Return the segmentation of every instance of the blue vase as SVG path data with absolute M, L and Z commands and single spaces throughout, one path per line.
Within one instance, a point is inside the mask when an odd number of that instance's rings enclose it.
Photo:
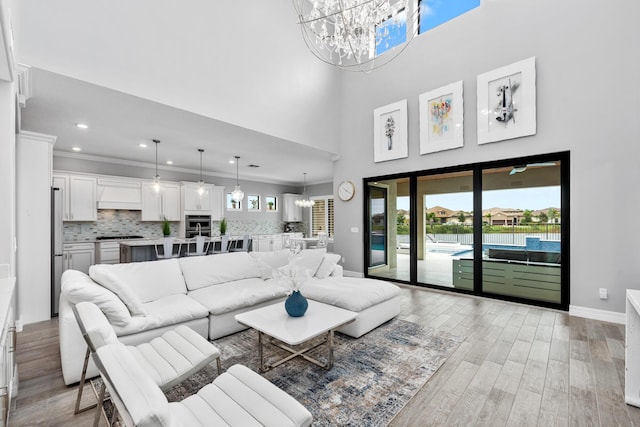
M 285 308 L 288 314 L 293 317 L 300 317 L 304 315 L 308 307 L 308 302 L 306 298 L 298 291 L 293 291 L 293 293 L 286 299 L 285 304 Z

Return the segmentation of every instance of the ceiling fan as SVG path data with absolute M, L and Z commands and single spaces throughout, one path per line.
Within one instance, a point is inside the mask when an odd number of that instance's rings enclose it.
M 509 175 L 514 175 L 514 174 L 526 171 L 527 167 L 535 167 L 554 166 L 557 164 L 554 162 L 542 162 L 538 163 L 531 163 L 524 165 L 515 165 L 509 173 Z

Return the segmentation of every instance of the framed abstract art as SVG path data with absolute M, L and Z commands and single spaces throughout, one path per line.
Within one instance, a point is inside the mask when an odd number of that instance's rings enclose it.
M 420 154 L 424 154 L 461 147 L 463 146 L 463 81 L 458 81 L 419 95 L 420 133 Z

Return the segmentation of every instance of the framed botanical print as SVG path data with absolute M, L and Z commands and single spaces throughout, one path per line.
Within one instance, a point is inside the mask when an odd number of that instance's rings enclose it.
M 374 110 L 374 162 L 379 162 L 408 157 L 407 120 L 407 99 L 378 108 Z

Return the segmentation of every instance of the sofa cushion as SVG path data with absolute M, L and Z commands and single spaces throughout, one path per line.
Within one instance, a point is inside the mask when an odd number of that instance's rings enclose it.
M 260 270 L 261 278 L 265 280 L 271 278 L 273 274 L 273 270 L 276 270 L 281 267 L 287 265 L 292 255 L 291 251 L 287 249 L 283 249 L 281 250 L 258 252 L 250 252 L 250 254 L 257 264 Z
M 179 294 L 186 294 L 187 290 L 178 261 L 174 259 L 166 260 L 116 264 L 111 265 L 100 264 L 90 267 L 89 273 L 92 279 L 118 294 L 129 307 L 129 302 L 120 294 L 129 291 L 142 303 L 153 301 L 168 295 Z
M 314 276 L 320 279 L 324 279 L 330 276 L 338 262 L 339 262 L 341 258 L 339 254 L 329 253 L 324 255 L 324 256 Z
M 249 278 L 225 283 L 215 286 L 211 286 L 195 290 L 189 292 L 189 296 L 207 308 L 211 314 L 218 315 L 242 308 L 249 307 L 267 301 L 272 300 L 286 296 L 289 290 L 286 286 L 279 285 L 276 281 L 271 280 L 265 281 L 259 278 Z
M 329 277 L 324 279 L 313 278 L 305 283 L 301 290 L 302 294 L 307 298 L 353 311 L 358 312 L 399 295 L 400 291 L 399 287 L 387 282 L 373 279 L 361 278 L 337 277 Z
M 260 278 L 261 274 L 257 264 L 248 252 L 237 252 L 233 253 L 220 254 L 196 257 L 187 257 L 179 258 L 179 262 L 188 290 L 193 291 L 201 288 L 249 278 Z
M 174 325 L 196 319 L 208 317 L 208 309 L 195 300 L 184 294 L 175 294 L 160 298 L 154 301 L 144 304 L 144 308 L 147 313 L 147 316 L 134 316 L 128 324 L 123 326 L 114 326 L 117 336 L 128 335 L 169 325 Z
M 126 306 L 118 296 L 106 288 L 95 283 L 89 276 L 82 272 L 75 270 L 67 270 L 62 274 L 61 284 L 61 292 L 65 294 L 70 302 L 74 304 L 87 301 L 96 304 L 107 318 L 112 325 L 125 326 L 131 319 L 131 314 Z

